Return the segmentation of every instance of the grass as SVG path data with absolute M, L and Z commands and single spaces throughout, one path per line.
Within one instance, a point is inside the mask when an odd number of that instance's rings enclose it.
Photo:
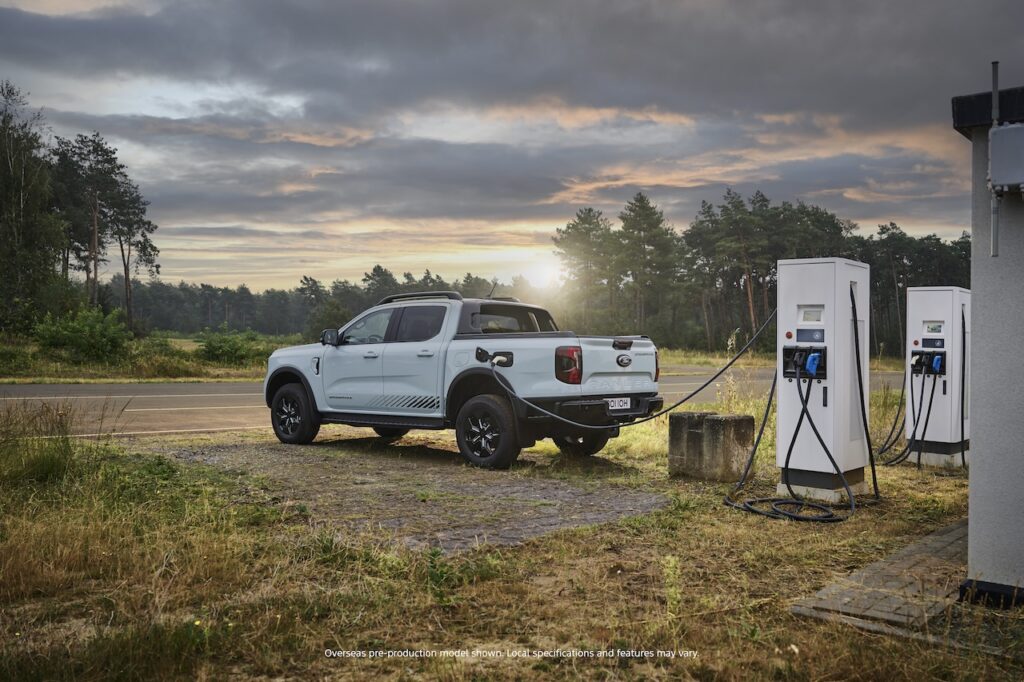
M 114 381 L 164 381 L 168 380 L 209 381 L 253 380 L 262 379 L 266 370 L 266 359 L 275 348 L 300 343 L 301 339 L 294 337 L 253 336 L 239 340 L 232 349 L 240 352 L 237 358 L 230 360 L 209 357 L 206 338 L 182 339 L 156 335 L 130 341 L 124 355 L 111 362 L 94 362 L 77 360 L 67 353 L 41 347 L 29 339 L 0 337 L 0 383 L 96 383 Z M 213 333 L 216 338 L 234 338 L 225 334 Z
M 39 383 L 103 383 L 113 381 L 147 382 L 182 381 L 192 382 L 211 381 L 250 381 L 262 379 L 266 369 L 265 358 L 274 348 L 302 342 L 294 337 L 258 337 L 257 342 L 262 351 L 249 360 L 237 364 L 205 358 L 203 339 L 157 336 L 130 342 L 125 357 L 114 363 L 79 362 L 57 353 L 42 349 L 27 339 L 0 338 L 0 384 Z M 659 349 L 659 355 L 664 376 L 693 372 L 683 367 L 721 367 L 733 353 L 670 349 Z M 774 366 L 775 355 L 751 351 L 737 362 L 737 367 L 762 368 Z M 877 356 L 871 360 L 873 371 L 902 371 L 902 360 Z
M 659 359 L 664 374 L 671 375 L 675 367 L 691 366 L 717 368 L 725 364 L 733 355 L 735 351 L 705 351 L 681 349 L 659 349 Z M 776 357 L 774 352 L 768 353 L 757 351 L 750 351 L 737 361 L 736 366 L 742 368 L 771 368 L 775 366 Z M 902 372 L 904 367 L 902 358 L 886 356 L 875 356 L 870 359 L 871 371 Z
M 664 510 L 615 523 L 560 531 L 513 548 L 486 547 L 454 556 L 405 549 L 384 532 L 363 535 L 337 531 L 277 497 L 265 482 L 239 474 L 114 447 L 109 442 L 68 439 L 73 416 L 66 407 L 39 410 L 12 403 L 0 411 L 0 679 L 217 679 L 230 676 L 435 678 L 453 680 L 587 677 L 601 679 L 1020 679 L 1024 668 L 1008 660 L 863 633 L 843 626 L 799 619 L 789 614 L 790 602 L 965 514 L 967 479 L 904 467 L 882 470 L 883 501 L 842 524 L 822 526 L 773 521 L 736 512 L 720 504 L 728 485 L 666 478 L 666 419 L 625 431 L 600 457 L 581 461 L 559 457 L 547 442 L 523 455 L 530 464 L 496 476 L 568 478 L 582 486 L 599 481 L 658 491 L 671 500 Z M 693 659 L 463 659 L 447 658 L 340 660 L 324 656 L 324 650 L 463 649 L 695 650 Z M 719 404 L 694 407 L 758 414 L 763 404 L 726 385 Z M 757 466 L 756 491 L 772 489 L 772 424 Z M 896 395 L 874 394 L 874 432 L 887 430 L 884 408 Z M 1006 626 L 1020 627 L 1021 614 L 1005 615 Z M 444 501 L 426 487 L 423 501 Z

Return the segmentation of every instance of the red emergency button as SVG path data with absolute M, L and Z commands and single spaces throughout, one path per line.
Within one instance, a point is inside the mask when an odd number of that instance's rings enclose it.
M 919 342 L 916 338 L 913 342 L 914 347 L 919 345 Z
M 793 335 L 792 331 L 788 331 L 784 334 L 787 339 L 792 339 L 793 337 Z

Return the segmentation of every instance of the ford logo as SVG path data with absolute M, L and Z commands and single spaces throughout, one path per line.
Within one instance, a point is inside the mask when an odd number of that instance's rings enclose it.
M 624 368 L 630 366 L 632 362 L 632 359 L 629 355 L 623 354 L 617 357 L 616 361 L 619 366 Z

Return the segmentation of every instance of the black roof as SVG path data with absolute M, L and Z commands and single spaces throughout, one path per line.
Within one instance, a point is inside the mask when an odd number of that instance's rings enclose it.
M 969 129 L 980 126 L 989 127 L 992 122 L 992 91 L 954 97 L 952 103 L 953 127 L 963 135 L 970 137 Z M 1024 122 L 1024 86 L 999 90 L 999 119 L 1001 123 L 1017 123 Z

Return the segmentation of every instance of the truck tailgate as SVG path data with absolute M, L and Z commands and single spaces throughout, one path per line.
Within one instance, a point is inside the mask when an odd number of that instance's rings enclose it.
M 583 378 L 581 387 L 583 395 L 599 395 L 633 393 L 652 393 L 657 391 L 656 374 L 657 366 L 655 345 L 646 337 L 611 337 L 579 336 L 579 342 L 583 350 Z

